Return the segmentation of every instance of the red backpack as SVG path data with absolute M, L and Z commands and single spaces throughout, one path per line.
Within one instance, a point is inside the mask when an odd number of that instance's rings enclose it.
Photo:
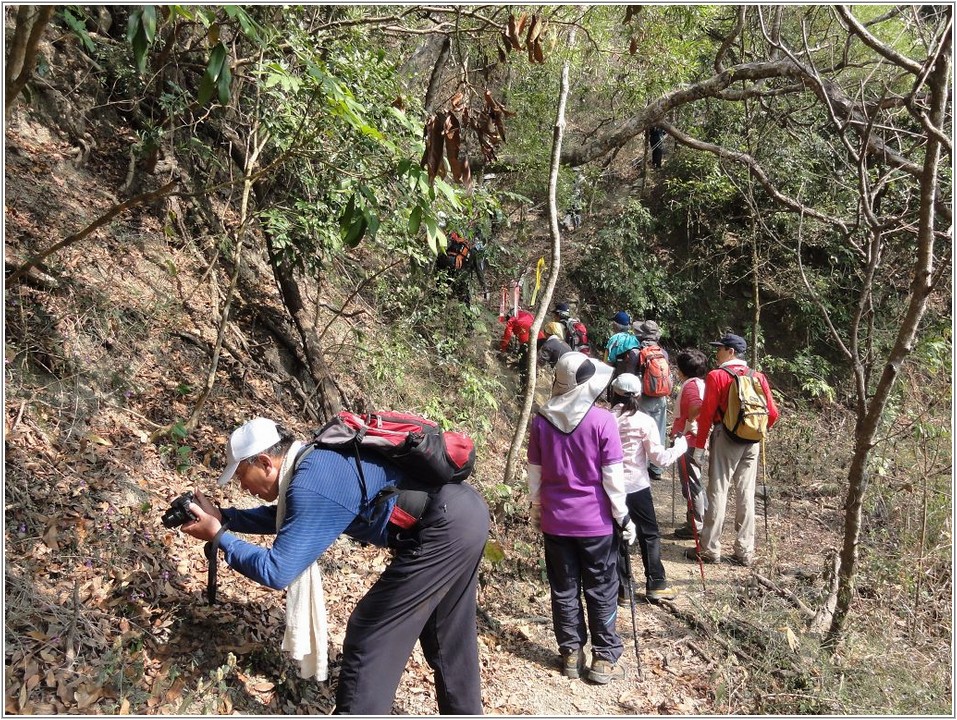
M 642 377 L 642 394 L 649 397 L 668 397 L 672 391 L 672 381 L 669 364 L 661 348 L 655 343 L 641 348 L 638 361 L 638 370 Z
M 408 413 L 386 411 L 361 415 L 343 410 L 313 435 L 312 443 L 321 447 L 340 449 L 349 447 L 366 448 L 391 461 L 405 471 L 409 480 L 432 486 L 463 482 L 474 470 L 475 450 L 473 440 L 463 433 L 442 430 L 436 423 L 426 418 Z
M 584 324 L 579 320 L 569 318 L 564 320 L 564 324 L 566 329 L 566 341 L 573 350 L 589 355 L 590 351 L 587 335 L 587 330 Z

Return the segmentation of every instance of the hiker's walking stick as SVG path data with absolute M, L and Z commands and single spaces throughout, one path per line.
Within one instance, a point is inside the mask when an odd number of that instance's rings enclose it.
M 642 667 L 638 645 L 636 611 L 636 605 L 629 549 L 628 543 L 624 541 L 623 535 L 619 528 L 618 538 L 624 561 L 624 568 L 628 583 L 629 604 L 630 604 L 634 646 L 637 664 L 637 676 L 640 681 L 642 678 Z
M 765 442 L 763 437 L 760 442 L 760 454 L 762 463 L 763 499 L 763 510 L 766 535 L 766 542 L 771 546 L 768 521 L 768 509 L 769 493 L 767 481 Z
M 676 521 L 675 514 L 676 516 L 676 470 L 675 465 L 672 465 L 672 522 L 672 526 L 674 526 Z
M 677 462 L 685 464 L 683 466 L 684 470 L 683 475 L 689 479 L 686 484 L 683 478 L 682 484 L 686 492 L 688 511 L 688 517 L 694 539 L 703 592 L 706 592 L 705 577 L 703 567 L 703 561 L 701 555 L 701 548 L 699 536 L 697 528 L 697 521 L 694 510 L 692 494 L 690 484 L 690 473 L 688 466 L 688 460 L 687 456 L 681 456 Z

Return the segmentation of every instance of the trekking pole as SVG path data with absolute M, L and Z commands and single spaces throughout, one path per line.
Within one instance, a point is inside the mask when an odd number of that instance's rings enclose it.
M 768 509 L 769 493 L 767 479 L 765 441 L 762 437 L 760 444 L 760 452 L 762 464 L 763 496 L 763 506 L 764 520 L 766 535 L 766 542 L 773 548 L 769 534 L 768 513 Z
M 633 636 L 634 646 L 637 664 L 637 676 L 640 681 L 642 678 L 642 668 L 638 644 L 636 612 L 636 605 L 629 549 L 628 543 L 624 541 L 621 531 L 619 530 L 618 537 L 620 546 L 623 551 L 625 574 L 627 578 L 630 608 L 633 631 Z
M 672 468 L 672 526 L 674 526 L 676 519 L 676 468 L 673 463 Z
M 693 538 L 695 543 L 696 553 L 702 585 L 703 592 L 706 592 L 705 576 L 703 566 L 703 560 L 701 556 L 701 548 L 697 526 L 697 520 L 694 509 L 691 489 L 689 480 L 686 487 L 686 496 L 688 509 L 689 523 L 691 527 Z M 680 457 L 679 462 L 684 464 L 686 477 L 689 471 L 687 464 L 688 462 L 687 457 Z

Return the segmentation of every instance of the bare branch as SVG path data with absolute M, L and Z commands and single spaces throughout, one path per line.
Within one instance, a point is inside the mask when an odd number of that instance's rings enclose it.
M 886 59 L 912 73 L 919 74 L 922 69 L 921 64 L 901 54 L 891 47 L 885 44 L 873 35 L 862 25 L 857 20 L 845 5 L 837 5 L 833 7 L 843 21 L 848 30 L 860 38 L 863 43 Z
M 723 63 L 724 57 L 734 41 L 739 35 L 743 27 L 747 8 L 746 6 L 739 6 L 737 9 L 736 23 L 717 51 L 714 63 L 714 68 L 716 73 L 721 73 L 724 69 Z
M 751 172 L 769 195 L 778 202 L 791 210 L 816 219 L 838 228 L 847 235 L 848 230 L 846 224 L 842 220 L 825 214 L 804 205 L 800 202 L 780 192 L 771 181 L 765 171 L 757 161 L 748 154 L 732 150 L 690 137 L 665 121 L 660 121 L 659 125 L 667 131 L 675 140 L 688 147 L 711 153 L 721 158 L 745 165 Z

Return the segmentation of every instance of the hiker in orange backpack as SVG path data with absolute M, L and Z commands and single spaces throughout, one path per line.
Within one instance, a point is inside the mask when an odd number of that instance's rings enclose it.
M 659 431 L 659 438 L 666 438 L 667 416 L 667 402 L 672 390 L 672 383 L 668 355 L 658 344 L 661 336 L 661 329 L 653 319 L 634 322 L 635 335 L 639 343 L 637 365 L 635 372 L 642 380 L 642 394 L 638 404 L 640 410 L 653 418 Z M 662 471 L 660 467 L 652 463 L 647 470 L 652 481 L 660 480 Z
M 484 272 L 485 266 L 484 255 L 485 245 L 480 238 L 474 242 L 455 230 L 448 233 L 445 252 L 439 254 L 436 260 L 436 270 L 445 273 L 449 278 L 456 295 L 467 304 L 471 304 L 471 299 L 469 283 L 470 275 L 474 274 L 482 288 L 484 301 L 489 302 L 489 293 Z M 439 227 L 445 227 L 444 213 L 439 213 Z
M 707 499 L 701 543 L 700 559 L 706 563 L 718 563 L 721 558 L 721 536 L 729 488 L 734 485 L 736 513 L 735 518 L 736 535 L 731 563 L 748 566 L 753 562 L 755 534 L 754 496 L 761 445 L 759 439 L 739 437 L 746 432 L 735 433 L 742 416 L 733 417 L 732 406 L 744 407 L 739 400 L 744 394 L 754 399 L 756 407 L 752 406 L 752 416 L 760 416 L 754 424 L 761 432 L 772 427 L 779 415 L 766 377 L 761 373 L 750 369 L 743 358 L 748 346 L 742 337 L 729 333 L 710 343 L 716 350 L 717 369 L 710 371 L 705 378 L 704 398 L 698 415 L 698 427 L 693 443 L 693 459 L 699 467 L 703 464 L 706 445 L 709 441 Z M 698 560 L 700 555 L 693 547 L 684 553 L 689 559 Z M 733 402 L 731 395 L 738 390 Z

